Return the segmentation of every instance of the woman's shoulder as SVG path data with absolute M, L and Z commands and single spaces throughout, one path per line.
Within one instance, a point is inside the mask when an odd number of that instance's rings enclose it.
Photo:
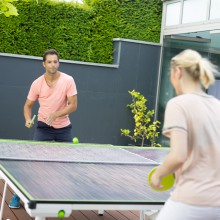
M 205 93 L 197 94 L 199 93 L 186 93 L 188 94 L 183 94 L 175 97 L 169 100 L 168 104 L 171 105 L 185 106 L 189 106 L 189 107 L 193 108 L 193 106 L 198 105 L 207 105 L 217 103 L 215 104 L 220 104 L 220 100 L 219 100 L 213 96 Z
M 179 95 L 172 98 L 168 101 L 168 104 L 176 104 L 185 102 L 192 99 L 193 97 L 191 95 L 187 94 L 181 94 L 183 95 Z

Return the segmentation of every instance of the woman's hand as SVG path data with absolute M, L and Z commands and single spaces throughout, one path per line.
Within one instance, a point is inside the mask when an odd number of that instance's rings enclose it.
M 163 185 L 161 185 L 162 177 L 160 177 L 157 168 L 156 170 L 152 175 L 150 180 L 150 184 L 153 188 L 162 189 L 163 187 Z

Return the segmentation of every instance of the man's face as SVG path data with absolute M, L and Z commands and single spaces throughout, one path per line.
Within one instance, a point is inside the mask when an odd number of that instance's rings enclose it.
M 45 68 L 47 73 L 51 74 L 55 74 L 57 71 L 59 67 L 59 61 L 57 55 L 53 54 L 55 55 L 51 55 L 49 53 L 46 57 L 46 59 L 44 63 L 43 61 L 43 65 Z

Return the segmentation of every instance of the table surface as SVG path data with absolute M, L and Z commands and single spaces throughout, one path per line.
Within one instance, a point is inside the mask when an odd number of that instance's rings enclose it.
M 64 204 L 152 204 L 160 204 L 165 202 L 169 196 L 170 191 L 160 192 L 156 192 L 149 187 L 147 181 L 148 172 L 162 161 L 169 151 L 167 148 L 129 147 L 93 144 L 77 144 L 55 143 L 26 141 L 6 140 L 0 140 L 0 169 L 29 201 L 30 204 L 46 203 L 55 204 L 59 203 Z

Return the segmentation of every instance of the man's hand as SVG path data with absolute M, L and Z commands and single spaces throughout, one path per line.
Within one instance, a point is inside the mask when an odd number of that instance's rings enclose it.
M 31 128 L 34 124 L 34 122 L 36 115 L 34 115 L 33 118 L 26 121 L 25 125 L 27 128 Z
M 56 113 L 55 113 L 48 115 L 46 118 L 46 124 L 50 126 L 52 126 L 52 123 L 56 120 L 57 116 Z
M 32 119 L 28 120 L 27 120 L 25 124 L 25 125 L 27 128 L 31 128 L 34 124 L 34 120 L 30 120 Z

